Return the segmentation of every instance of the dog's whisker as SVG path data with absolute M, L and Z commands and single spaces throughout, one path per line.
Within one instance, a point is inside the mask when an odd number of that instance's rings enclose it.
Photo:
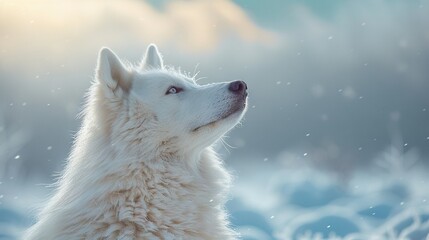
M 203 79 L 207 79 L 207 77 L 200 77 L 196 79 L 195 78 L 195 82 L 197 82 Z
M 232 148 L 230 149 L 234 149 L 237 148 L 227 143 L 225 139 L 224 141 L 224 138 L 222 138 L 220 139 L 222 143 L 223 143 L 225 148 L 228 152 L 229 153 L 230 153 L 229 149 L 226 147 Z
M 193 77 L 191 78 L 194 78 L 198 75 L 200 71 L 197 71 L 200 63 L 197 63 L 195 67 L 192 75 Z

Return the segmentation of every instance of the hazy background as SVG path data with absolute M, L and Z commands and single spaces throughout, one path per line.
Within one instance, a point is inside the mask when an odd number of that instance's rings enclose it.
M 356 231 L 385 236 L 388 227 L 382 228 L 386 222 L 401 223 L 394 218 L 405 212 L 396 208 L 411 200 L 420 202 L 405 209 L 429 217 L 427 199 L 429 195 L 427 171 L 429 149 L 429 1 L 425 0 L 326 0 L 288 0 L 266 1 L 251 0 L 181 1 L 152 1 L 40 0 L 0 0 L 0 201 L 7 211 L 24 213 L 26 220 L 16 220 L 24 227 L 33 219 L 25 208 L 48 196 L 44 184 L 53 183 L 52 175 L 63 167 L 80 120 L 76 118 L 93 76 L 98 50 L 107 45 L 121 57 L 137 64 L 149 43 L 157 43 L 166 63 L 190 72 L 200 71 L 200 84 L 241 79 L 247 82 L 249 89 L 249 109 L 242 125 L 231 132 L 225 140 L 231 147 L 218 146 L 227 164 L 237 177 L 233 198 L 228 207 L 237 221 L 233 222 L 254 239 L 289 239 L 298 237 L 299 230 L 311 239 L 310 232 L 322 232 L 322 238 L 334 232 L 343 237 Z M 338 220 L 340 230 L 335 230 L 328 221 L 305 227 L 305 223 L 321 218 L 324 212 L 359 212 L 356 207 L 341 203 L 362 198 L 358 205 L 363 209 L 373 209 L 375 202 L 389 206 L 382 218 L 363 221 L 361 215 L 348 217 L 357 227 L 341 233 L 345 220 Z M 429 232 L 428 218 L 420 217 L 417 237 L 409 237 L 410 228 L 403 237 L 422 240 Z M 386 197 L 384 190 L 389 188 L 398 183 L 402 188 L 393 188 L 393 193 L 403 192 L 401 199 Z M 299 221 L 295 217 L 318 211 L 323 212 Z M 14 223 L 12 233 L 3 236 L 19 236 L 20 228 Z M 371 188 L 371 200 L 366 199 L 367 193 L 355 190 Z M 397 240 L 403 229 L 388 234 Z M 331 210 L 332 204 L 343 207 L 341 211 Z M 11 221 L 9 215 L 3 214 L 5 222 Z M 319 204 L 301 205 L 309 200 Z M 275 217 L 271 212 L 279 213 L 284 217 Z

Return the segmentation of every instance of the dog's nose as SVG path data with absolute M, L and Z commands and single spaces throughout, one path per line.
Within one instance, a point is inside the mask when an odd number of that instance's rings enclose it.
M 247 88 L 247 84 L 243 81 L 233 81 L 235 82 L 231 82 L 228 89 L 232 92 L 237 94 L 241 94 L 246 93 Z

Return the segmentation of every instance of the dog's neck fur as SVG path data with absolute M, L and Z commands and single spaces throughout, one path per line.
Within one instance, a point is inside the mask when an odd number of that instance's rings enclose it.
M 140 135 L 131 135 L 126 132 L 139 126 L 127 126 L 127 118 L 125 109 L 139 106 L 124 106 L 122 102 L 117 105 L 122 111 L 110 111 L 94 114 L 86 114 L 81 128 L 63 177 L 60 181 L 58 191 L 42 214 L 40 224 L 50 224 L 52 229 L 61 226 L 56 236 L 44 236 L 40 239 L 54 239 L 60 237 L 80 239 L 97 239 L 101 238 L 116 239 L 120 237 L 126 239 L 178 239 L 177 236 L 187 236 L 186 239 L 233 239 L 235 234 L 227 226 L 226 214 L 223 209 L 230 177 L 210 147 L 200 152 L 187 154 L 176 149 L 174 139 L 159 141 L 157 146 L 148 146 L 145 138 L 150 137 L 151 133 L 142 131 Z M 96 104 L 87 107 L 87 111 L 101 111 L 107 106 L 98 106 L 99 101 L 90 101 Z M 97 89 L 93 89 L 90 98 L 100 97 Z M 50 213 L 49 223 L 43 222 L 43 215 Z M 109 112 L 121 113 L 126 116 L 110 116 Z M 89 119 L 88 116 L 99 116 L 101 119 Z M 124 142 L 115 142 L 111 139 L 123 139 Z M 108 126 L 110 119 L 117 122 Z M 123 126 L 115 130 L 110 126 Z M 86 228 L 89 223 L 92 227 Z

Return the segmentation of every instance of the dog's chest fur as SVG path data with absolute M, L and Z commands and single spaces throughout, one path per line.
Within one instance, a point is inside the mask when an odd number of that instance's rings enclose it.
M 225 226 L 226 216 L 222 208 L 224 201 L 225 182 L 228 178 L 217 159 L 211 159 L 208 152 L 200 161 L 200 167 L 197 172 L 190 174 L 191 170 L 177 164 L 169 164 L 155 168 L 140 163 L 135 166 L 128 166 L 124 169 L 118 171 L 117 176 L 111 175 L 107 176 L 100 184 L 118 187 L 94 200 L 92 208 L 97 208 L 101 207 L 104 214 L 96 217 L 93 222 L 95 231 L 84 237 L 94 238 L 110 236 L 115 238 L 129 237 L 133 239 L 180 239 L 227 239 L 232 234 Z M 82 217 L 90 220 L 93 216 Z M 106 206 L 96 206 L 105 203 Z M 213 173 L 213 167 L 217 171 Z M 121 182 L 117 182 L 119 178 Z

